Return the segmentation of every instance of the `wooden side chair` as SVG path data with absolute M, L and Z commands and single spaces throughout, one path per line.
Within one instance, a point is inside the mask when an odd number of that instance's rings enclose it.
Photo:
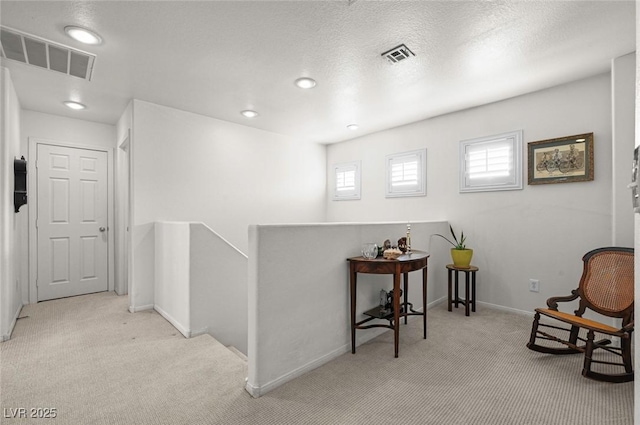
M 597 380 L 612 382 L 627 382 L 635 379 L 632 365 L 631 338 L 634 327 L 634 250 L 630 248 L 610 247 L 592 250 L 583 256 L 584 266 L 578 289 L 571 291 L 572 295 L 561 297 L 552 297 L 547 300 L 548 308 L 536 308 L 528 348 L 538 352 L 554 354 L 565 354 L 584 353 L 583 376 Z M 622 328 L 617 328 L 582 317 L 587 308 L 605 316 L 622 319 Z M 596 349 L 602 349 L 621 357 L 619 363 L 594 359 L 593 354 Z M 624 367 L 624 373 L 613 373 L 597 372 L 591 369 L 595 363 Z M 558 311 L 558 302 L 568 302 L 579 300 L 579 307 L 573 314 Z M 541 315 L 568 324 L 569 328 L 540 323 Z M 606 336 L 620 338 L 620 347 L 612 347 L 610 339 L 595 340 L 595 332 Z M 540 328 L 551 328 L 569 333 L 567 338 L 555 336 L 541 330 Z M 580 329 L 584 329 L 588 332 L 586 339 L 579 336 Z M 538 344 L 539 340 L 554 341 L 543 345 Z M 567 335 L 563 332 L 553 332 L 557 334 Z

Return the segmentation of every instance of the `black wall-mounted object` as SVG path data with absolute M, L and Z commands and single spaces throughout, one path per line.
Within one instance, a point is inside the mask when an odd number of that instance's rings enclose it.
M 27 162 L 23 155 L 20 159 L 14 159 L 14 170 L 15 180 L 14 199 L 15 213 L 18 213 L 19 209 L 22 205 L 27 204 Z
M 627 187 L 632 190 L 632 202 L 633 208 L 635 213 L 640 213 L 640 191 L 639 187 L 640 181 L 640 160 L 639 156 L 640 146 L 637 146 L 634 151 L 634 156 L 632 170 L 632 181 Z

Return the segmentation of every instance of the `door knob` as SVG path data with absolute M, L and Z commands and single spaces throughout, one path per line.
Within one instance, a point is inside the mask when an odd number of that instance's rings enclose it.
M 100 227 L 99 230 L 101 232 L 105 232 L 106 228 L 104 227 Z

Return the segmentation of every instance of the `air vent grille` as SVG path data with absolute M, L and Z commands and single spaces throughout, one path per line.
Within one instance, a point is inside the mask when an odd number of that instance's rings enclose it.
M 385 57 L 390 63 L 394 64 L 406 59 L 410 58 L 410 57 L 415 55 L 408 47 L 402 44 L 386 52 L 381 54 L 381 56 Z
M 92 73 L 96 55 L 76 49 L 6 27 L 0 27 L 0 57 L 12 60 L 62 73 L 91 81 Z

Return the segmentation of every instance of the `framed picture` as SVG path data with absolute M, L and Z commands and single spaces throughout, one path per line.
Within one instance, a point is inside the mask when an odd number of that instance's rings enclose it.
M 593 132 L 577 135 L 528 143 L 528 185 L 542 184 L 577 182 L 594 180 Z

